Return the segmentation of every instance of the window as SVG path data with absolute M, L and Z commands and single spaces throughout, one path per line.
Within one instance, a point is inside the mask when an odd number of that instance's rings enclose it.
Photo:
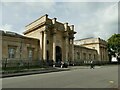
M 80 59 L 80 54 L 81 53 L 77 52 L 77 59 Z
M 12 46 L 9 46 L 8 49 L 8 57 L 11 58 L 15 58 L 16 51 L 16 47 Z
M 83 59 L 86 60 L 86 53 L 83 53 Z
M 91 58 L 91 54 L 89 54 L 89 60 L 93 59 Z
M 31 60 L 33 59 L 33 48 L 28 48 L 28 59 Z

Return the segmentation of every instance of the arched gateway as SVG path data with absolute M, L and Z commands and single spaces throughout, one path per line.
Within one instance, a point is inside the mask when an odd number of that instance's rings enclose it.
M 62 51 L 61 47 L 57 46 L 56 47 L 56 62 L 61 62 L 62 60 Z
M 25 35 L 29 37 L 36 38 L 40 40 L 40 59 L 43 60 L 53 60 L 54 62 L 65 61 L 69 61 L 67 60 L 73 61 L 74 59 L 74 47 L 73 43 L 74 39 L 74 34 L 77 32 L 74 32 L 74 25 L 70 25 L 69 27 L 68 23 L 63 23 L 56 21 L 56 18 L 50 19 L 47 14 L 38 19 L 26 26 L 26 32 L 24 32 L 24 36 Z

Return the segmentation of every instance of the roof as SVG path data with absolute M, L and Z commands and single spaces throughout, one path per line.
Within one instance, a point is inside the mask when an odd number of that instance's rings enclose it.
M 28 26 L 37 21 L 41 19 L 42 17 L 47 16 L 49 15 L 46 14 L 42 16 L 32 22 L 25 26 Z
M 95 49 L 93 49 L 82 46 L 78 45 L 74 45 L 74 46 L 86 49 L 91 50 L 98 51 Z
M 76 41 L 84 40 L 89 39 L 96 39 L 93 37 L 90 37 L 86 38 L 75 40 Z
M 5 31 L 0 30 L 0 33 L 2 33 L 2 36 L 6 36 L 19 38 L 26 39 L 30 39 L 39 40 L 39 39 L 27 37 L 17 33 L 9 31 L 3 32 Z

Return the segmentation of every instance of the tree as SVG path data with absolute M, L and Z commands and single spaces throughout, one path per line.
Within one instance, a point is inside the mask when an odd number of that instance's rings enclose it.
M 115 51 L 116 53 L 120 52 L 120 34 L 113 34 L 108 40 L 108 45 L 107 43 L 108 47 L 108 51 L 109 49 Z
M 115 53 L 116 53 L 120 54 L 120 34 L 113 34 L 107 41 L 107 46 L 109 54 L 109 59 L 111 59 L 111 55 L 115 55 Z

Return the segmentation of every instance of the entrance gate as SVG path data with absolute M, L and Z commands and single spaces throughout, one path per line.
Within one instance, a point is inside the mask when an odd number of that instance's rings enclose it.
M 57 46 L 56 47 L 56 62 L 61 62 L 62 60 L 62 52 L 61 47 Z

